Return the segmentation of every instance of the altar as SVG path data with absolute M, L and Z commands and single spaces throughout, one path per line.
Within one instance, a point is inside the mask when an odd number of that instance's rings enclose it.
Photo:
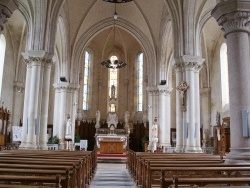
M 106 135 L 100 135 L 96 136 L 96 143 L 97 147 L 100 151 L 100 153 L 123 153 L 123 150 L 126 149 L 127 145 L 127 137 L 126 135 L 106 134 L 108 135 L 104 134 Z

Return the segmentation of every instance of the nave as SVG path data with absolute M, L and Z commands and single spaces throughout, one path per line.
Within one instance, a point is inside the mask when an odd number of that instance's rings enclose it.
M 97 166 L 97 170 L 94 178 L 90 185 L 90 188 L 134 188 L 136 187 L 129 174 L 127 169 L 126 168 L 126 164 L 114 163 L 98 163 Z

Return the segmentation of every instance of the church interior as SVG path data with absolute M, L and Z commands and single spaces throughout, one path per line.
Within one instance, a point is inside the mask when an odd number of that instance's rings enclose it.
M 246 0 L 0 0 L 0 168 L 6 168 L 6 172 L 0 169 L 0 186 L 33 187 L 37 186 L 81 188 L 90 187 L 98 187 L 103 168 L 107 170 L 111 166 L 105 166 L 105 157 L 114 158 L 120 156 L 126 160 L 119 164 L 113 164 L 113 168 L 118 165 L 116 170 L 124 175 L 124 182 L 132 181 L 127 187 L 172 187 L 180 185 L 189 185 L 220 187 L 235 186 L 248 187 L 250 180 L 250 114 L 250 83 L 248 79 L 250 72 L 250 41 L 249 37 L 250 1 Z M 17 171 L 28 167 L 30 171 L 24 177 Z M 120 178 L 112 170 L 109 175 L 105 174 L 109 179 Z M 123 187 L 111 181 L 108 181 L 110 187 Z M 27 180 L 31 173 L 36 176 Z M 54 166 L 51 172 L 47 166 Z M 11 180 L 7 179 L 6 175 L 11 175 Z

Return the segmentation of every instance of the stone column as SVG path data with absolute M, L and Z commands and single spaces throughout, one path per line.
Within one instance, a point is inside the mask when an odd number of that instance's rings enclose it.
M 65 149 L 65 144 L 64 140 L 65 134 L 65 129 L 67 117 L 67 111 L 66 107 L 67 101 L 67 94 L 69 83 L 63 82 L 58 83 L 54 84 L 55 92 L 54 114 L 53 125 L 53 136 L 58 136 L 60 140 L 59 147 L 61 149 Z
M 66 128 L 67 116 L 70 115 L 70 117 L 72 124 L 72 138 L 74 138 L 75 128 L 75 122 L 77 114 L 77 109 L 78 93 L 79 85 L 77 84 L 72 84 L 64 82 L 62 82 L 54 84 L 55 92 L 54 116 L 53 123 L 53 136 L 58 135 L 58 136 L 60 140 L 59 148 L 61 149 L 65 149 L 65 132 Z
M 19 126 L 20 124 L 20 120 L 22 119 L 23 109 L 24 92 L 24 84 L 21 82 L 15 81 L 14 84 L 14 95 L 13 110 L 13 114 L 12 112 L 13 116 L 12 119 L 14 127 L 15 126 Z
M 170 96 L 172 89 L 169 89 L 168 86 L 164 85 L 158 85 L 159 95 L 159 122 L 159 129 L 158 127 L 159 134 L 158 132 L 159 141 L 158 141 L 160 146 L 167 147 L 171 147 L 170 136 L 171 121 L 170 104 Z
M 211 105 L 210 107 L 211 99 L 211 88 L 202 88 L 200 89 L 201 103 L 201 113 L 203 129 L 203 141 L 202 139 L 203 147 L 209 146 L 208 145 L 209 138 L 211 135 L 211 129 L 210 125 L 211 123 L 210 119 L 211 115 Z
M 182 153 L 184 149 L 184 125 L 183 114 L 181 106 L 181 99 L 180 92 L 176 91 L 176 145 L 175 152 Z M 181 60 L 177 59 L 176 58 L 177 63 L 175 64 L 176 82 L 176 88 L 178 87 L 183 80 L 183 71 L 182 64 L 178 62 Z
M 185 111 L 181 105 L 180 101 L 183 100 L 180 95 L 180 91 L 176 91 L 176 101 L 177 107 L 176 105 L 177 127 L 177 136 L 176 151 L 179 152 L 185 151 L 186 152 L 201 152 L 200 143 L 200 105 L 199 82 L 199 72 L 202 66 L 204 60 L 197 56 L 183 55 L 175 65 L 176 71 L 176 87 L 177 89 L 181 82 L 186 82 L 189 88 L 185 92 L 185 100 Z M 183 138 L 183 142 L 181 142 L 181 137 Z
M 235 162 L 243 160 L 250 160 L 250 139 L 242 137 L 242 116 L 241 114 L 242 110 L 247 109 L 249 110 L 250 104 L 250 71 L 249 44 L 249 31 L 250 9 L 250 1 L 234 0 L 236 1 L 228 1 L 220 3 L 216 6 L 212 12 L 212 16 L 215 17 L 218 23 L 222 28 L 225 32 L 225 38 L 227 39 L 228 57 L 229 81 L 229 89 L 230 97 L 229 95 L 230 105 L 230 122 L 231 142 L 231 146 L 229 155 L 227 155 L 227 162 Z
M 52 61 L 50 60 L 46 62 L 45 66 L 44 64 L 43 81 L 43 85 L 41 95 L 42 93 L 41 99 L 42 97 L 41 104 L 41 114 L 40 123 L 39 142 L 39 149 L 47 150 L 48 149 L 47 144 L 47 127 L 48 117 L 49 99 L 50 80 Z
M 30 51 L 23 53 L 23 57 L 24 57 L 27 64 L 26 80 L 25 91 L 24 110 L 23 115 L 23 123 L 22 142 L 20 147 L 26 149 L 37 149 L 37 137 L 40 130 L 40 102 L 42 98 L 41 90 L 39 89 L 43 87 L 43 80 L 41 80 L 43 77 L 43 68 L 46 63 L 48 58 L 48 54 L 44 51 Z
M 149 87 L 148 85 L 147 89 L 148 95 L 148 113 L 149 129 L 149 142 L 150 142 L 148 147 L 150 147 L 147 149 L 151 150 L 152 143 L 151 141 L 152 133 L 151 128 L 152 130 L 153 121 L 154 117 L 157 117 L 156 108 L 155 110 L 156 106 L 156 97 L 158 93 L 158 88 L 155 86 Z
M 10 18 L 14 11 L 16 10 L 17 6 L 14 0 L 3 0 L 5 1 L 0 1 L 0 34 L 2 30 L 3 32 L 4 27 L 4 23 L 6 23 L 8 18 Z

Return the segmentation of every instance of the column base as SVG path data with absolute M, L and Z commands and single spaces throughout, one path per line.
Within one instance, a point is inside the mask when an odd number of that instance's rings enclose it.
M 48 150 L 48 147 L 46 142 L 39 142 L 39 149 L 42 150 Z
M 21 143 L 21 146 L 20 144 L 19 149 L 37 149 L 37 145 L 35 143 L 27 142 L 23 142 L 25 143 Z
M 230 148 L 230 152 L 229 153 L 226 157 L 225 163 L 250 163 L 250 148 Z
M 184 147 L 182 146 L 176 146 L 174 151 L 177 153 L 184 153 Z
M 202 149 L 199 147 L 189 146 L 185 148 L 185 153 L 202 153 Z

